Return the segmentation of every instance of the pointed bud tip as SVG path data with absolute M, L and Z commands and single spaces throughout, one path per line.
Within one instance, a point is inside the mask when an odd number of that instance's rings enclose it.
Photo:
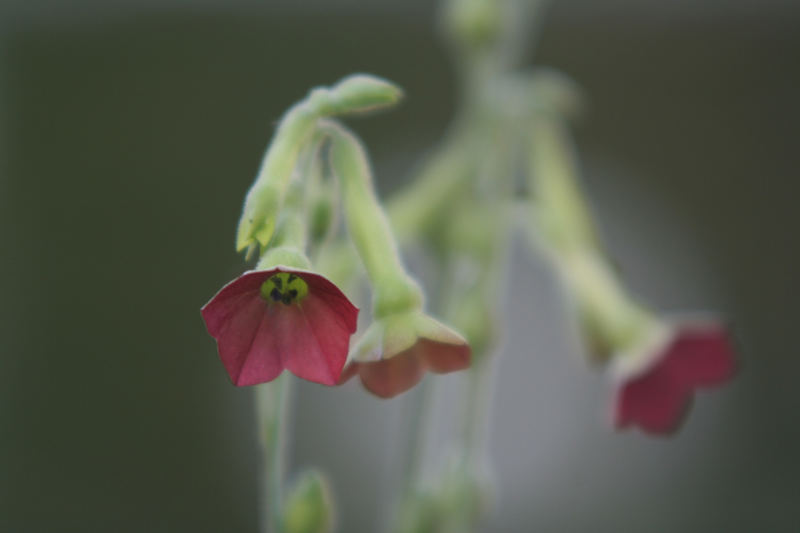
M 401 88 L 387 80 L 368 74 L 355 74 L 345 78 L 331 88 L 329 95 L 330 103 L 327 112 L 334 115 L 349 114 L 361 114 L 375 111 L 395 105 L 403 98 L 404 94 Z

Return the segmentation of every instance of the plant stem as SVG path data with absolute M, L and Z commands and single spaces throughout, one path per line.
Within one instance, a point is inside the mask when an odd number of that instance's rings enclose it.
M 285 374 L 273 381 L 256 387 L 256 413 L 263 458 L 261 521 L 260 530 L 264 533 L 283 533 L 282 510 L 283 482 L 286 466 L 286 442 L 288 427 L 288 414 L 289 410 L 291 378 Z
M 401 489 L 403 494 L 410 494 L 420 481 L 420 475 L 422 471 L 425 445 L 427 440 L 427 427 L 431 409 L 431 400 L 432 392 L 431 380 L 423 379 L 417 388 L 418 389 L 408 407 L 410 414 L 410 421 L 407 433 L 407 451 L 404 463 L 403 479 Z

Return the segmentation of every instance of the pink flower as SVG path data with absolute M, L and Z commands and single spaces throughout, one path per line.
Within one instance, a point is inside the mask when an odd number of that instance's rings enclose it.
M 217 340 L 219 355 L 233 383 L 239 387 L 272 381 L 286 369 L 301 378 L 326 385 L 336 385 L 347 358 L 350 337 L 356 330 L 358 310 L 334 284 L 321 275 L 299 269 L 278 266 L 268 270 L 247 272 L 223 287 L 201 310 L 209 333 Z
M 615 423 L 618 428 L 635 425 L 650 433 L 663 434 L 670 433 L 678 428 L 691 403 L 695 389 L 719 385 L 731 379 L 735 372 L 733 349 L 726 329 L 718 322 L 704 323 L 689 323 L 666 329 L 659 343 L 636 364 L 637 369 L 629 367 L 622 372 L 622 380 L 616 396 L 615 407 Z
M 383 398 L 391 398 L 411 388 L 421 380 L 425 372 L 447 373 L 468 368 L 471 361 L 471 349 L 462 336 L 420 311 L 412 311 L 378 319 L 367 331 L 354 349 L 352 359 L 345 369 L 339 382 L 345 382 L 357 374 L 365 388 L 374 395 Z

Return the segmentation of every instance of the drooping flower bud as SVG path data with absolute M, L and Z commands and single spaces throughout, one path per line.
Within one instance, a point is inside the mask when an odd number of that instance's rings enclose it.
M 236 250 L 241 251 L 258 244 L 264 250 L 272 237 L 288 186 L 302 149 L 305 148 L 314 131 L 317 116 L 307 104 L 302 102 L 292 107 L 283 117 L 276 133 L 265 155 L 256 179 L 247 195 L 237 231 Z
M 403 91 L 397 85 L 376 76 L 364 74 L 354 74 L 345 78 L 329 89 L 321 88 L 313 90 L 309 96 L 309 102 L 321 116 L 335 116 L 348 114 L 361 114 L 375 111 L 396 105 L 403 98 Z
M 275 229 L 276 219 L 282 207 L 288 186 L 302 152 L 311 144 L 317 121 L 321 118 L 337 115 L 357 114 L 382 109 L 396 104 L 402 98 L 402 91 L 396 85 L 375 76 L 360 74 L 347 77 L 329 89 L 324 87 L 313 89 L 306 99 L 296 104 L 285 113 L 267 150 L 255 181 L 248 192 L 237 232 L 236 249 L 241 251 L 256 245 L 265 249 Z

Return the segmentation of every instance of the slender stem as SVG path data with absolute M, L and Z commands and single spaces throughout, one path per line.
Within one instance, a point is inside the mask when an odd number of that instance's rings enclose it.
M 364 148 L 356 137 L 346 129 L 330 120 L 320 123 L 320 129 L 329 134 L 331 140 L 330 159 L 332 169 L 340 182 L 343 205 L 351 239 L 362 260 L 373 289 L 373 316 L 379 317 L 398 312 L 422 307 L 423 297 L 420 287 L 408 275 L 400 258 L 396 241 L 388 219 L 375 194 L 370 167 Z
M 462 417 L 461 440 L 465 461 L 474 466 L 480 458 L 484 450 L 489 423 L 489 415 L 491 404 L 491 395 L 493 379 L 493 367 L 489 358 L 484 355 L 481 361 L 474 367 L 470 369 L 468 391 Z
M 266 533 L 283 533 L 282 513 L 283 483 L 286 466 L 286 443 L 288 427 L 288 415 L 289 411 L 291 378 L 284 374 L 272 382 L 256 386 L 256 414 L 263 457 L 261 523 L 261 532 Z
M 407 433 L 407 451 L 404 463 L 403 483 L 401 489 L 408 495 L 419 482 L 423 466 L 424 452 L 427 439 L 427 429 L 429 417 L 431 411 L 430 407 L 432 392 L 431 380 L 424 378 L 417 388 L 417 391 L 409 406 L 410 422 Z

